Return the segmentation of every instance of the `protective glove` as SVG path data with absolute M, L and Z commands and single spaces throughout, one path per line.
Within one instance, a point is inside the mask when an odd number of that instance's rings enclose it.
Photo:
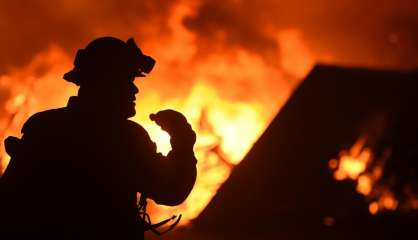
M 6 151 L 9 156 L 14 157 L 20 152 L 22 143 L 21 144 L 21 140 L 19 138 L 12 136 L 10 136 L 6 138 L 4 142 L 5 148 Z
M 160 111 L 155 114 L 150 114 L 150 119 L 160 126 L 160 127 L 170 135 L 170 142 L 173 150 L 193 150 L 193 146 L 196 141 L 196 135 L 191 126 L 187 121 L 187 120 L 183 114 L 174 110 L 169 109 Z

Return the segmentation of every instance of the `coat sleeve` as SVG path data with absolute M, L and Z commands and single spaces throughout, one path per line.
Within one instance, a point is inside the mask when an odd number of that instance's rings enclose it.
M 143 149 L 139 155 L 135 154 L 137 159 L 132 160 L 140 163 L 138 172 L 141 172 L 138 182 L 139 191 L 159 204 L 173 206 L 181 204 L 187 197 L 193 188 L 196 178 L 196 159 L 193 150 L 181 149 L 172 149 L 166 157 L 156 151 L 156 144 L 150 138 L 148 134 L 143 127 L 135 123 L 131 122 L 131 128 L 134 133 L 135 142 L 143 146 L 136 149 Z

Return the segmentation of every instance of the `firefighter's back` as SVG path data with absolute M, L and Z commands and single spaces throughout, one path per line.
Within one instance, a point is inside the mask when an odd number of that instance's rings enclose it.
M 117 140 L 118 136 L 112 136 L 112 130 L 106 131 L 105 126 L 96 119 L 89 119 L 83 114 L 70 108 L 62 108 L 38 113 L 31 117 L 25 124 L 22 130 L 23 136 L 18 146 L 19 150 L 17 155 L 12 157 L 11 162 L 2 179 L 4 202 L 7 206 L 2 214 L 7 231 L 52 233 L 91 234 L 120 232 L 120 234 L 131 231 L 135 228 L 136 217 L 135 212 L 135 193 L 119 174 L 125 166 L 114 164 L 122 162 L 118 153 L 117 149 L 112 149 L 112 138 Z

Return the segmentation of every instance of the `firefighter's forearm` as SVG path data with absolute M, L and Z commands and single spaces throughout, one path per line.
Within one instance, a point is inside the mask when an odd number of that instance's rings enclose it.
M 193 148 L 196 141 L 196 135 L 191 126 L 183 114 L 174 110 L 166 109 L 150 116 L 151 120 L 155 121 L 161 128 L 169 133 L 172 150 L 168 155 L 165 160 L 160 161 L 161 166 L 158 178 L 153 182 L 159 186 L 155 189 L 160 189 L 162 190 L 154 193 L 154 200 L 158 203 L 166 205 L 177 205 L 183 202 L 187 197 L 193 188 L 196 178 L 196 159 L 194 155 Z
M 154 193 L 153 197 L 156 202 L 160 204 L 173 206 L 181 204 L 187 197 L 191 191 L 194 185 L 196 178 L 196 159 L 194 155 L 193 151 L 186 151 L 177 149 L 173 149 L 167 156 L 168 159 L 164 159 L 165 165 L 163 168 L 166 170 L 163 174 L 157 181 L 160 186 L 155 189 L 160 189 L 160 191 Z

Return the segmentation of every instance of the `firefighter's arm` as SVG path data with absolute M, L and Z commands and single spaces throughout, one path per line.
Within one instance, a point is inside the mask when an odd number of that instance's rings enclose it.
M 159 204 L 174 206 L 182 203 L 187 197 L 193 188 L 196 178 L 196 159 L 194 155 L 193 148 L 197 136 L 184 116 L 180 113 L 172 110 L 164 110 L 150 116 L 151 119 L 161 126 L 161 128 L 169 133 L 172 149 L 166 157 L 156 153 L 155 143 L 152 151 L 155 155 L 150 164 L 147 184 L 144 187 L 144 192 L 150 198 Z
M 25 123 L 21 131 L 22 135 L 21 139 L 13 136 L 10 136 L 5 139 L 4 144 L 6 152 L 11 158 L 9 163 L 4 173 L 1 177 L 3 181 L 9 181 L 9 186 L 17 181 L 15 176 L 19 175 L 19 179 L 25 179 L 25 174 L 31 172 L 31 169 L 34 169 L 34 165 L 40 163 L 35 163 L 31 161 L 25 156 L 31 156 L 38 147 L 41 141 L 37 138 L 33 137 L 33 135 L 40 135 L 42 134 L 37 134 L 40 123 L 40 114 L 38 113 L 30 117 Z
M 18 157 L 20 150 L 21 152 L 22 145 L 21 147 L 22 144 L 20 139 L 16 137 L 11 136 L 7 138 L 6 138 L 4 142 L 5 149 L 7 154 L 11 157 L 11 159 L 5 171 L 1 177 L 0 178 L 0 182 L 4 181 L 5 182 L 9 182 L 9 184 L 14 181 L 13 178 L 16 174 L 15 174 L 17 166 L 21 163 L 18 161 Z

